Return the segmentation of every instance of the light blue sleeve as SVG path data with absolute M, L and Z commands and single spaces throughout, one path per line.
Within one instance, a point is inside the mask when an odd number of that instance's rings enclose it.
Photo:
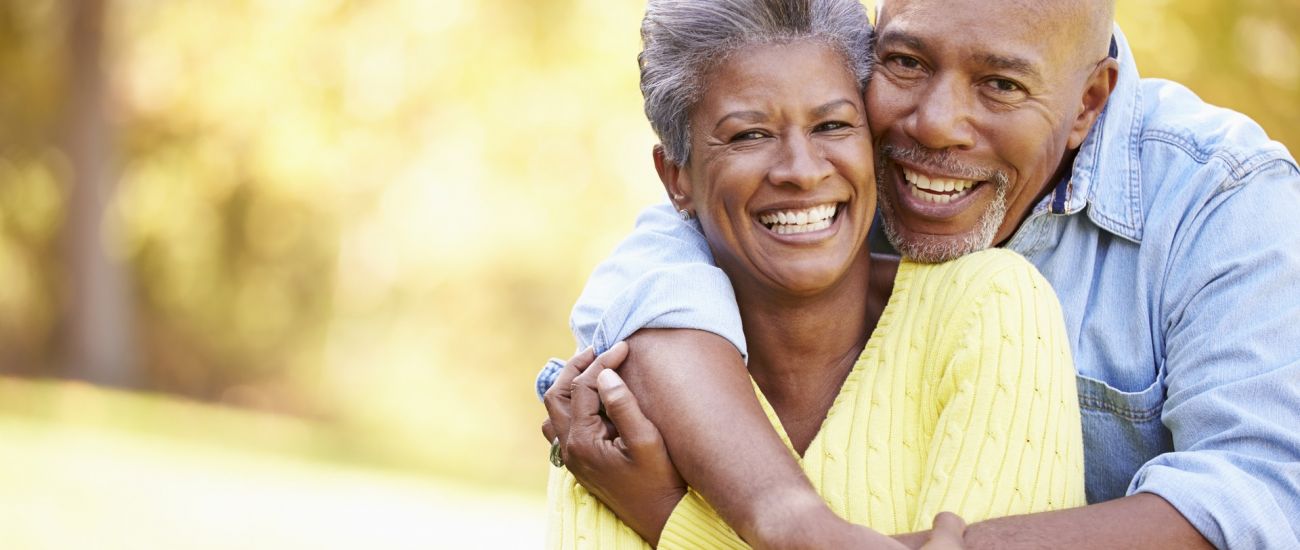
M 643 328 L 682 328 L 704 330 L 726 338 L 738 349 L 742 357 L 747 357 L 745 340 L 732 286 L 724 272 L 715 266 L 707 243 L 697 221 L 683 221 L 668 203 L 648 207 L 638 217 L 634 230 L 592 274 L 572 311 L 570 322 L 579 350 L 592 346 L 598 354 Z M 535 388 L 539 398 L 551 386 L 563 365 L 563 360 L 551 359 L 537 376 Z
M 1253 177 L 1251 183 L 1222 191 L 1218 198 L 1184 221 L 1189 226 L 1169 265 L 1169 282 L 1164 291 L 1166 401 L 1160 419 L 1172 433 L 1174 452 L 1162 454 L 1143 465 L 1133 479 L 1127 493 L 1152 492 L 1168 501 L 1218 548 L 1300 548 L 1300 286 L 1300 178 L 1292 164 L 1279 162 Z

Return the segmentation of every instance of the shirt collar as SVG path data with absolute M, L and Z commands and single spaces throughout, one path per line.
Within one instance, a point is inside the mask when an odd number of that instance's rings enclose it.
M 1069 215 L 1077 213 L 1087 207 L 1087 216 L 1098 226 L 1116 235 L 1139 243 L 1143 233 L 1141 186 L 1137 141 L 1142 125 L 1140 80 L 1131 48 L 1117 24 L 1114 28 L 1111 51 L 1119 66 L 1117 83 L 1103 112 L 1079 149 L 1069 179 L 1059 182 L 1054 191 L 1046 200 L 1052 213 Z

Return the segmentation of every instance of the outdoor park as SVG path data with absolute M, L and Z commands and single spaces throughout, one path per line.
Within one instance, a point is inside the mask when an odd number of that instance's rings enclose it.
M 655 140 L 642 111 L 636 64 L 643 2 L 624 0 L 232 0 L 2 0 L 0 6 L 0 548 L 512 548 L 543 545 L 547 445 L 538 429 L 545 413 L 533 393 L 533 377 L 546 358 L 574 352 L 566 318 L 588 274 L 630 228 L 639 209 L 664 198 L 648 155 Z M 1118 14 L 1145 76 L 1178 80 L 1212 103 L 1245 112 L 1293 151 L 1300 150 L 1300 7 L 1292 0 L 1121 0 Z

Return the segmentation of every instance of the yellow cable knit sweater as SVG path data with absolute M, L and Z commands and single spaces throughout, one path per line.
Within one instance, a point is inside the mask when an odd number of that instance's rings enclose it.
M 1012 252 L 994 248 L 936 266 L 903 261 L 896 278 L 894 290 L 876 328 L 804 456 L 798 460 L 815 488 L 839 516 L 888 534 L 928 529 L 934 515 L 946 509 L 972 522 L 988 518 L 1084 505 L 1082 440 L 1075 381 L 1059 305 L 1049 285 L 1029 262 Z M 550 507 L 548 548 L 644 548 L 646 543 L 581 486 L 566 469 L 552 470 L 548 492 Z M 746 546 L 697 493 L 691 490 L 674 511 L 661 536 L 660 548 L 725 548 Z M 777 416 L 759 392 L 760 400 L 775 428 L 786 439 Z

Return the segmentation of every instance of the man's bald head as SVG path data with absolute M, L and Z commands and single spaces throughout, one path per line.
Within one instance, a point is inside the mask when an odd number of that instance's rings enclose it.
M 1066 35 L 1073 35 L 1079 47 L 1080 54 L 1088 61 L 1094 61 L 1104 58 L 1108 53 L 1113 30 L 1115 11 L 1115 0 L 1037 0 L 1039 4 L 1044 4 L 1047 9 L 1057 10 L 1061 20 L 1077 22 L 1072 32 Z
M 1002 2 L 1015 8 L 1037 14 L 1038 19 L 1044 23 L 1047 31 L 1044 38 L 1071 47 L 1061 48 L 1068 57 L 1059 61 L 1068 62 L 1070 56 L 1082 62 L 1090 64 L 1105 57 L 1108 53 L 1113 30 L 1116 0 L 989 0 L 985 3 Z M 886 18 L 893 9 L 907 9 L 908 0 L 878 0 L 879 14 Z

